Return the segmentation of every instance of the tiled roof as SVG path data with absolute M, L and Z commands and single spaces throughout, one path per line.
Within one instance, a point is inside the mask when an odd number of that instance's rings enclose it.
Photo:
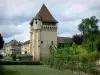
M 64 43 L 64 41 L 61 37 L 57 37 L 57 42 L 60 43 Z
M 23 43 L 24 45 L 29 44 L 30 44 L 30 40 L 27 41 Z
M 10 41 L 9 40 L 8 45 L 12 45 L 10 46 L 14 45 L 18 45 L 19 44 L 18 41 L 16 41 L 15 39 Z
M 45 5 L 44 3 L 39 12 L 35 17 L 36 18 L 38 18 L 42 20 L 42 22 L 51 22 L 58 23 L 58 21 L 56 21 L 49 11 Z M 34 17 L 30 23 L 32 26 L 32 23 L 34 19 Z

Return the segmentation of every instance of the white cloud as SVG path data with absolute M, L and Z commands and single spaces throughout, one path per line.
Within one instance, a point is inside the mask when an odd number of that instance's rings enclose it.
M 25 22 L 19 25 L 15 26 L 16 27 L 12 29 L 15 29 L 16 32 L 23 31 L 21 33 L 17 34 L 14 35 L 10 37 L 4 38 L 5 42 L 7 42 L 13 39 L 17 39 L 19 41 L 23 41 L 21 42 L 28 40 L 29 40 L 30 36 L 30 27 L 29 22 Z M 9 33 L 10 33 L 10 32 L 9 31 Z
M 20 41 L 25 41 L 29 39 L 29 22 L 32 18 L 37 13 L 41 7 L 44 2 L 56 20 L 57 19 L 59 21 L 58 26 L 58 36 L 71 36 L 75 34 L 79 34 L 80 32 L 78 30 L 78 24 L 82 21 L 80 20 L 88 17 L 95 16 L 100 19 L 100 7 L 99 9 L 100 5 L 100 0 L 0 0 L 0 31 L 3 35 L 6 42 L 12 39 L 16 39 Z M 100 22 L 99 24 L 98 23 L 100 29 Z
M 64 33 L 57 35 L 60 37 L 71 37 L 76 34 L 81 34 L 79 33 L 74 32 L 70 33 L 72 32 L 68 33 L 70 32 L 64 32 Z

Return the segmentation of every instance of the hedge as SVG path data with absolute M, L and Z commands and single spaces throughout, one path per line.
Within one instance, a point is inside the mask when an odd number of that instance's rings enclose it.
M 24 61 L 2 61 L 1 60 L 0 65 L 43 65 L 39 62 L 30 62 L 26 61 L 28 62 Z

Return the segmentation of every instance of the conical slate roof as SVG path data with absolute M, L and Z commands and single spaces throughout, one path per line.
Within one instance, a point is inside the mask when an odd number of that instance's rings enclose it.
M 45 5 L 46 4 L 43 4 L 39 12 L 35 17 L 35 18 L 34 17 L 30 23 L 31 25 L 33 21 L 33 19 L 38 18 L 41 19 L 42 22 L 52 22 L 56 23 L 59 22 L 54 19 L 54 18 Z

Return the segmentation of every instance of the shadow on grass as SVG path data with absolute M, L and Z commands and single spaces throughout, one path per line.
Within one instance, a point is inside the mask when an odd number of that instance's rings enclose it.
M 18 74 L 18 72 L 17 71 L 9 70 L 5 69 L 2 64 L 1 66 L 0 64 L 0 75 L 11 75 Z

